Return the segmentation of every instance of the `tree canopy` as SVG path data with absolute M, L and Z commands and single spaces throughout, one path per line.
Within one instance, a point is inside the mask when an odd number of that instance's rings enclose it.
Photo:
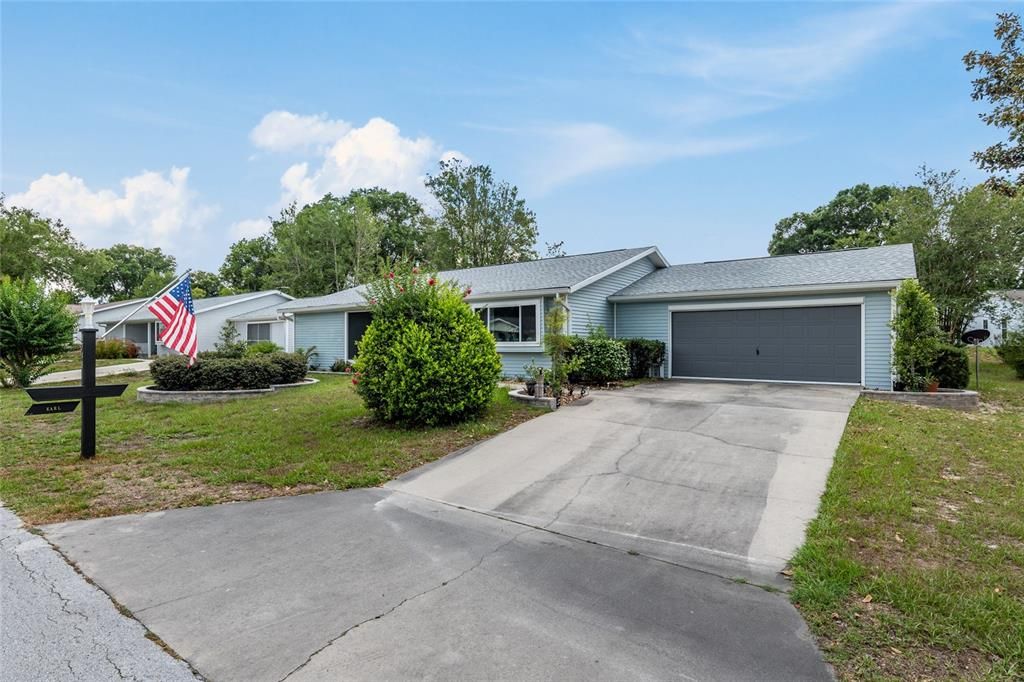
M 895 187 L 887 185 L 873 187 L 867 184 L 859 184 L 842 190 L 828 203 L 809 212 L 798 212 L 780 220 L 776 225 L 768 247 L 769 254 L 775 255 L 805 253 L 861 246 L 874 246 L 884 243 L 891 219 L 886 210 L 886 202 L 894 195 Z
M 150 248 L 127 244 L 116 244 L 110 247 L 90 250 L 91 263 L 88 268 L 89 273 L 80 277 L 79 286 L 86 293 L 99 299 L 112 301 L 149 296 L 156 293 L 175 277 L 176 262 L 174 257 L 165 253 L 159 248 Z
M 441 161 L 439 173 L 427 177 L 426 183 L 440 207 L 432 240 L 431 265 L 439 269 L 466 268 L 537 259 L 535 247 L 538 235 L 536 216 L 519 196 L 517 187 L 504 181 L 496 181 L 490 167 L 483 165 L 471 165 L 457 159 Z
M 254 238 L 242 239 L 232 244 L 219 271 L 220 278 L 226 286 L 236 291 L 258 291 L 274 287 L 272 259 L 276 245 L 271 235 L 265 235 Z
M 1021 50 L 1023 31 L 1018 15 L 1011 13 L 999 13 L 994 35 L 1000 42 L 999 52 L 971 51 L 964 56 L 963 61 L 968 71 L 976 71 L 981 74 L 972 81 L 972 98 L 976 101 L 986 101 L 991 109 L 978 115 L 985 124 L 1006 130 L 1007 140 L 998 142 L 981 151 L 975 152 L 972 157 L 982 170 L 991 174 L 990 187 L 1012 194 L 1024 187 L 1024 55 Z
M 8 205 L 4 196 L 0 193 L 0 275 L 22 280 L 44 281 L 62 288 L 71 288 L 84 262 L 84 248 L 72 235 L 70 230 L 59 220 L 50 220 L 32 210 Z
M 273 280 L 277 286 L 298 297 L 323 295 L 368 281 L 377 275 L 382 227 L 369 208 L 368 201 L 362 197 L 341 199 L 329 194 L 322 199 L 299 210 L 294 204 L 285 209 L 272 225 L 274 249 L 270 259 Z

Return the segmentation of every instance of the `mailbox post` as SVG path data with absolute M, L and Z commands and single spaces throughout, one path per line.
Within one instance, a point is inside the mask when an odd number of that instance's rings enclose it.
M 82 403 L 80 452 L 82 457 L 88 459 L 95 457 L 96 447 L 96 397 L 116 397 L 122 395 L 128 384 L 107 385 L 97 386 L 95 357 L 97 329 L 94 324 L 93 315 L 96 301 L 90 298 L 81 301 L 84 319 L 80 330 L 82 341 L 82 356 L 81 385 L 77 386 L 44 388 L 27 388 L 27 392 L 34 401 L 60 401 L 58 402 L 37 402 L 30 406 L 25 415 L 47 414 L 74 411 L 80 399 Z

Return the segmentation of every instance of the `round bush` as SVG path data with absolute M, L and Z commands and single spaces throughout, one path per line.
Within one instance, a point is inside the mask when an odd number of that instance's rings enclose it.
M 940 344 L 930 373 L 933 378 L 939 382 L 939 386 L 944 388 L 963 389 L 968 386 L 970 379 L 970 364 L 966 348 L 948 344 Z
M 432 425 L 453 423 L 471 418 L 483 412 L 491 403 L 501 367 L 494 339 L 483 323 L 463 299 L 465 295 L 453 285 L 441 282 L 411 270 L 370 286 L 370 305 L 374 315 L 360 342 L 353 381 L 366 406 L 381 420 L 406 425 Z
M 571 359 L 576 368 L 571 377 L 574 381 L 587 384 L 605 384 L 625 378 L 630 370 L 629 355 L 623 342 L 603 336 L 577 337 L 572 341 Z

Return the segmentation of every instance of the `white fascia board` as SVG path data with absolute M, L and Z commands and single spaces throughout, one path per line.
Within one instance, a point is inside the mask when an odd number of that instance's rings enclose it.
M 897 287 L 904 280 L 885 280 L 883 281 L 857 282 L 831 284 L 807 285 L 704 291 L 686 291 L 626 296 L 614 295 L 609 297 L 609 301 L 617 302 L 669 300 L 757 297 L 846 292 L 850 293 L 868 291 L 886 291 Z
M 467 302 L 471 303 L 487 301 L 500 301 L 505 300 L 509 301 L 530 298 L 553 296 L 557 294 L 568 294 L 572 290 L 569 288 L 562 287 L 558 288 L 531 290 L 521 290 L 505 292 L 499 292 L 476 295 L 471 295 L 466 298 Z
M 568 289 L 568 293 L 573 293 L 622 269 L 645 258 L 651 257 L 661 267 L 667 267 L 667 261 L 661 254 L 657 247 L 652 247 L 617 264 L 611 268 L 601 272 L 573 285 Z
M 231 306 L 240 304 L 272 295 L 279 294 L 286 297 L 289 295 L 276 291 L 266 291 L 247 297 L 219 304 L 205 308 L 196 311 L 196 315 Z

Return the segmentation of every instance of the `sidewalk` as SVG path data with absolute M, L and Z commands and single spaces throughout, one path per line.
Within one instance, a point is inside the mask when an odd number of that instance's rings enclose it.
M 0 505 L 0 677 L 6 680 L 31 680 L 78 681 L 134 679 L 152 681 L 195 682 L 196 678 L 184 662 L 174 658 L 148 639 L 142 624 L 121 614 L 106 594 L 80 576 L 45 539 L 26 530 L 17 516 Z
M 144 360 L 137 362 L 106 366 L 96 368 L 96 373 L 97 377 L 135 372 L 139 372 L 148 371 L 151 360 Z M 81 369 L 71 370 L 51 373 L 40 377 L 33 382 L 33 386 L 44 384 L 77 381 L 81 380 Z

